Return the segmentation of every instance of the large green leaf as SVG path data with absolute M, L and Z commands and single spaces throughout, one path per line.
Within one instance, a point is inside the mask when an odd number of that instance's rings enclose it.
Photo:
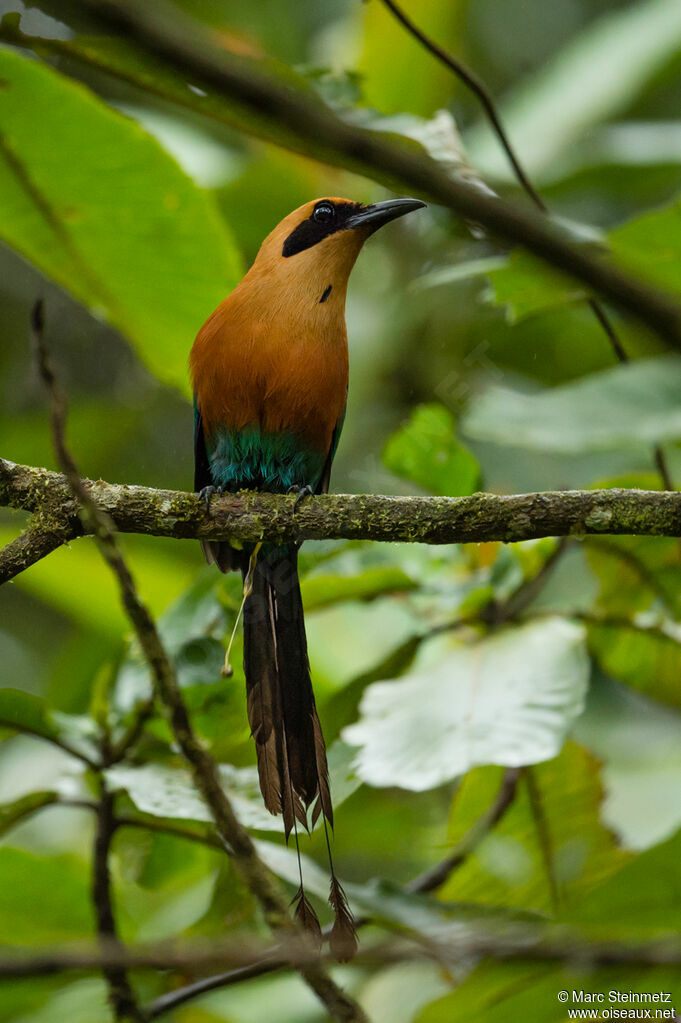
M 649 696 L 681 708 L 681 628 L 679 624 L 646 616 L 639 616 L 631 622 L 621 620 L 594 622 L 589 625 L 588 632 L 589 651 L 608 675 L 628 684 Z
M 174 659 L 179 683 L 184 688 L 191 686 L 218 682 L 224 659 L 224 651 L 219 641 L 225 634 L 227 623 L 225 611 L 218 597 L 217 588 L 221 578 L 212 571 L 205 569 L 193 578 L 191 585 L 164 611 L 158 620 L 158 628 L 167 651 Z M 137 643 L 133 642 L 117 674 L 115 696 L 118 710 L 127 711 L 149 696 L 151 685 L 148 665 Z
M 68 745 L 69 748 L 90 758 L 97 758 L 96 738 L 96 724 L 88 718 L 64 714 L 51 710 L 46 701 L 41 697 L 13 688 L 0 688 L 0 732 L 23 733 L 38 736 L 58 745 Z
M 681 712 L 638 693 L 595 672 L 591 686 L 587 710 L 575 726 L 575 739 L 594 753 L 602 764 L 602 776 L 606 794 L 602 808 L 602 819 L 617 835 L 626 848 L 636 851 L 646 850 L 672 835 L 681 825 L 681 743 Z
M 636 536 L 599 536 L 585 538 L 584 546 L 589 567 L 596 577 L 600 587 L 597 599 L 597 605 L 601 613 L 608 616 L 630 617 L 637 612 L 648 611 L 652 606 L 673 618 L 681 617 L 681 569 L 679 541 L 673 538 Z
M 678 971 L 667 969 L 631 966 L 596 970 L 581 962 L 562 966 L 546 963 L 509 963 L 485 961 L 453 992 L 429 1006 L 414 1019 L 414 1023 L 502 1023 L 562 1023 L 572 1018 L 585 1019 L 638 1018 L 634 1016 L 606 1016 L 605 1011 L 640 1012 L 642 1008 L 652 1008 L 644 999 L 652 992 L 675 992 L 678 988 Z M 611 1001 L 610 991 L 631 996 L 628 1003 Z M 579 992 L 600 996 L 603 1002 L 581 1000 Z M 559 991 L 568 993 L 568 1002 L 559 1001 Z M 631 992 L 642 995 L 638 1004 Z M 569 1016 L 568 1012 L 585 1014 Z
M 505 306 L 508 322 L 517 323 L 532 315 L 565 303 L 578 301 L 584 298 L 586 292 L 576 281 L 549 268 L 524 250 L 515 249 L 504 265 L 492 268 L 488 273 L 491 286 L 491 297 L 496 305 Z
M 209 194 L 197 188 L 159 144 L 131 120 L 113 111 L 87 90 L 45 66 L 0 47 L 0 135 L 0 237 L 95 312 L 106 317 L 130 339 L 143 361 L 161 380 L 187 390 L 186 361 L 188 348 L 201 323 L 239 279 L 241 266 L 233 241 Z
M 89 937 L 93 931 L 93 920 L 87 873 L 84 864 L 71 857 L 40 857 L 19 849 L 5 847 L 0 850 L 0 914 L 4 939 L 16 944 L 61 942 Z
M 638 360 L 595 373 L 574 382 L 533 394 L 527 394 L 501 386 L 493 385 L 472 403 L 462 425 L 463 432 L 474 439 L 551 452 L 578 453 L 652 444 L 681 437 L 681 406 L 677 398 L 681 390 L 681 358 L 671 355 L 658 358 Z
M 103 978 L 89 977 L 69 983 L 62 978 L 57 991 L 37 1010 L 12 1016 L 12 1023 L 53 1023 L 57 1020 L 67 1020 L 71 1023 L 103 1023 L 111 1017 L 107 998 L 108 990 Z
M 610 253 L 619 264 L 630 273 L 656 286 L 678 294 L 681 290 L 678 268 L 681 257 L 681 201 L 677 198 L 671 204 L 635 217 L 609 234 L 605 242 Z M 570 278 L 547 267 L 530 254 L 520 250 L 514 250 L 506 264 L 489 272 L 494 303 L 505 306 L 510 322 L 516 322 L 547 309 L 584 298 L 587 292 Z
M 567 1018 L 567 1009 L 589 1009 L 572 991 L 603 992 L 605 1005 L 611 1007 L 610 991 L 646 993 L 658 991 L 677 993 L 678 989 L 678 968 L 670 969 L 637 966 L 635 962 L 626 966 L 597 969 L 576 958 L 563 966 L 538 963 L 525 965 L 487 961 L 481 963 L 455 991 L 427 1008 L 418 1018 L 419 1023 L 466 1023 L 473 1019 L 482 1023 L 529 1020 L 533 1023 L 557 1023 Z M 681 837 L 678 833 L 669 841 L 625 862 L 619 870 L 590 891 L 588 897 L 574 904 L 564 915 L 565 920 L 584 928 L 589 936 L 636 942 L 649 938 L 678 935 L 678 921 L 681 910 Z M 618 1003 L 621 1011 L 641 1009 L 633 997 L 628 1004 Z M 568 991 L 568 999 L 563 1008 L 558 1000 L 558 991 Z M 570 815 L 572 810 L 567 804 L 564 813 Z
M 381 4 L 366 4 L 363 11 L 362 48 L 358 68 L 363 77 L 362 89 L 366 103 L 386 113 L 400 113 L 406 110 L 413 114 L 431 115 L 441 106 L 448 103 L 456 84 L 447 68 L 433 63 L 431 56 L 421 48 Z M 465 7 L 458 3 L 443 4 L 436 0 L 420 0 L 414 11 L 420 26 L 446 46 L 457 48 L 464 22 Z M 409 67 L 410 73 L 405 76 L 404 67 Z
M 360 706 L 360 720 L 343 731 L 344 741 L 359 748 L 356 764 L 358 776 L 373 786 L 397 786 L 418 791 L 434 787 L 465 773 L 471 767 L 484 764 L 525 765 L 548 759 L 558 754 L 569 727 L 582 710 L 589 670 L 582 627 L 558 618 L 506 630 L 471 642 L 463 639 L 432 641 L 421 648 L 414 671 L 401 680 L 375 683 L 366 690 Z
M 0 39 L 34 50 L 41 55 L 60 55 L 106 73 L 205 117 L 301 154 L 361 173 L 366 169 L 352 154 L 344 155 L 329 149 L 324 140 L 300 137 L 289 130 L 276 113 L 268 110 L 255 111 L 248 105 L 241 105 L 237 97 L 210 92 L 188 85 L 184 77 L 159 60 L 118 38 L 94 37 L 76 34 L 68 40 L 42 38 L 25 34 L 18 28 L 15 15 L 11 15 L 0 24 Z M 243 45 L 229 46 L 230 40 L 223 37 L 225 56 L 233 66 L 257 79 L 270 78 L 276 88 L 285 87 L 291 95 L 300 94 L 320 105 L 324 102 L 309 80 L 288 66 L 269 58 L 246 56 Z M 413 139 L 391 133 L 392 140 L 403 145 L 412 152 L 424 151 L 422 145 Z M 444 68 L 440 79 L 447 84 L 452 81 Z M 336 112 L 327 106 L 329 118 L 337 117 Z M 394 63 L 394 56 L 391 51 L 388 58 Z
M 49 709 L 45 701 L 36 695 L 12 688 L 0 688 L 0 727 L 14 731 L 22 731 L 42 737 L 51 741 L 58 740 L 58 730 L 51 717 Z
M 533 175 L 540 173 L 575 142 L 581 140 L 590 127 L 626 109 L 656 72 L 681 49 L 681 9 L 675 0 L 649 0 L 633 5 L 624 5 L 590 24 L 538 73 L 525 81 L 501 106 L 502 121 L 525 165 Z M 465 138 L 473 165 L 499 179 L 511 180 L 512 176 L 507 160 L 489 126 L 481 121 Z
M 551 865 L 560 906 L 571 904 L 622 865 L 626 855 L 617 848 L 612 834 L 599 821 L 603 791 L 598 760 L 570 741 L 557 758 L 534 767 L 534 782 L 540 797 L 551 856 Z M 545 911 L 554 910 L 552 891 L 526 779 L 520 778 L 512 804 L 498 825 L 476 847 L 473 853 L 452 876 L 440 893 L 443 898 L 509 905 Z M 456 843 L 495 799 L 504 772 L 498 767 L 480 767 L 468 773 L 454 795 L 450 828 L 451 842 Z
M 681 292 L 681 281 L 678 270 L 681 257 L 681 199 L 677 198 L 672 204 L 634 218 L 610 234 L 609 241 L 613 254 L 626 269 L 657 286 L 677 293 Z
M 476 458 L 457 440 L 455 419 L 444 406 L 432 404 L 417 407 L 411 416 L 409 422 L 400 428 L 389 440 L 383 452 L 383 461 L 391 471 L 414 482 L 430 492 L 441 495 L 467 495 L 473 493 L 479 484 L 480 472 Z
M 117 641 L 129 628 L 129 621 L 121 605 L 117 583 L 90 538 L 82 538 L 58 549 L 19 576 L 16 585 L 98 635 Z M 185 561 L 173 557 L 174 550 L 159 538 L 131 536 L 122 541 L 131 559 L 138 588 L 154 613 L 164 610 L 169 600 L 184 589 L 195 576 L 195 569 Z M 0 544 L 9 542 L 16 535 L 17 529 L 0 528 Z
M 591 927 L 608 934 L 615 932 L 623 938 L 634 940 L 665 935 L 678 935 L 679 919 L 681 912 L 681 831 L 668 840 L 625 862 L 622 869 L 606 880 L 585 899 L 574 905 L 565 915 L 568 921 Z
M 212 823 L 213 817 L 198 793 L 187 771 L 156 763 L 150 763 L 139 767 L 119 765 L 109 769 L 107 775 L 112 787 L 126 791 L 139 810 L 154 817 Z M 272 815 L 265 809 L 260 792 L 256 768 L 237 768 L 227 764 L 220 764 L 219 769 L 223 786 L 242 824 L 250 829 L 282 832 L 281 818 Z M 330 781 L 334 806 L 338 806 L 356 790 L 360 783 L 349 768 L 353 751 L 338 741 L 330 748 L 328 756 Z

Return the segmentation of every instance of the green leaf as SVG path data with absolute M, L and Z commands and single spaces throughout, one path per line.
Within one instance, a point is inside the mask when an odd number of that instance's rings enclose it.
M 358 776 L 373 786 L 397 786 L 418 791 L 435 787 L 466 772 L 471 767 L 484 764 L 515 766 L 539 762 L 557 754 L 572 723 L 581 712 L 589 674 L 583 627 L 558 618 L 512 628 L 469 642 L 461 638 L 432 640 L 421 647 L 414 671 L 401 680 L 375 683 L 366 690 L 360 706 L 360 720 L 343 731 L 344 741 L 359 748 L 356 764 Z
M 107 995 L 107 987 L 103 979 L 94 976 L 68 983 L 62 978 L 58 988 L 45 1004 L 34 1011 L 12 1016 L 12 1023 L 53 1023 L 58 1020 L 67 1020 L 71 1023 L 102 1023 L 110 1018 L 110 1010 Z
M 327 742 L 332 742 L 346 726 L 356 720 L 362 695 L 368 685 L 372 682 L 399 677 L 411 666 L 422 639 L 418 633 L 409 637 L 375 665 L 355 678 L 334 694 L 326 704 L 324 716 L 326 721 L 324 732 Z
M 390 438 L 383 452 L 383 460 L 388 469 L 398 475 L 415 482 L 424 489 L 439 495 L 467 495 L 473 493 L 479 485 L 480 471 L 476 459 L 456 438 L 456 426 L 454 418 L 444 406 L 432 404 L 417 407 L 408 422 Z
M 530 1020 L 534 1023 L 552 1023 L 567 1018 L 563 1010 L 558 1009 L 557 992 L 566 989 L 570 995 L 565 1009 L 585 1009 L 584 1004 L 572 999 L 573 990 L 603 993 L 606 1004 L 611 1005 L 609 992 L 675 992 L 678 988 L 678 969 L 639 967 L 632 963 L 626 966 L 595 969 L 582 962 L 564 965 L 505 963 L 486 961 L 477 966 L 456 991 L 430 1006 L 418 1017 L 419 1023 L 468 1023 L 473 1019 L 482 1023 L 504 1023 L 508 1020 Z M 620 869 L 590 891 L 588 897 L 575 902 L 562 917 L 563 921 L 578 925 L 585 937 L 637 942 L 664 936 L 677 936 L 679 914 L 681 910 L 681 836 L 680 832 L 667 842 L 643 854 L 623 861 Z M 563 808 L 566 819 L 572 815 L 572 807 L 568 803 Z M 620 1004 L 622 1011 L 636 1006 Z
M 681 626 L 677 623 L 647 615 L 640 615 L 630 622 L 619 620 L 590 623 L 588 627 L 588 643 L 591 654 L 604 671 L 613 678 L 623 682 L 653 698 L 676 707 L 681 707 Z
M 224 664 L 225 650 L 219 641 L 210 637 L 201 637 L 189 641 L 182 646 L 175 658 L 175 663 L 179 685 L 183 688 L 198 685 L 209 685 L 220 681 L 221 670 Z
M 0 688 L 0 726 L 15 731 L 22 731 L 42 737 L 55 742 L 60 735 L 50 715 L 49 708 L 43 699 L 35 695 L 17 689 L 7 688 Z
M 516 249 L 511 254 L 505 265 L 491 269 L 488 273 L 491 286 L 491 294 L 494 304 L 506 306 L 508 322 L 513 323 L 521 322 L 529 316 L 560 305 L 581 300 L 585 295 L 584 289 L 573 279 L 549 268 L 524 250 Z
M 238 99 L 188 86 L 185 78 L 167 65 L 117 38 L 76 36 L 68 41 L 26 36 L 6 19 L 0 26 L 0 39 L 31 49 L 42 55 L 60 55 L 86 64 L 196 113 L 300 154 L 364 174 L 365 168 L 352 154 L 344 155 L 329 149 L 324 140 L 302 139 L 285 125 L 275 111 L 255 111 L 249 106 L 240 106 Z M 307 80 L 288 66 L 271 59 L 256 59 L 244 55 L 242 46 L 238 46 L 239 52 L 230 49 L 223 36 L 223 59 L 233 67 L 258 81 L 270 79 L 276 89 L 284 88 L 293 96 L 297 93 L 319 105 L 324 102 Z M 403 146 L 408 152 L 424 154 L 422 144 L 391 132 L 392 141 Z M 441 79 L 451 88 L 451 76 L 443 68 Z M 328 120 L 337 118 L 337 114 L 328 105 L 326 109 Z M 401 32 L 402 41 L 412 50 L 411 41 Z M 390 59 L 394 67 L 394 54 L 390 53 Z M 377 133 L 366 132 L 369 139 Z
M 666 839 L 681 826 L 681 803 L 678 795 L 681 788 L 681 745 L 678 740 L 681 729 L 681 713 L 637 693 L 595 671 L 592 681 L 587 710 L 575 727 L 575 738 L 594 753 L 602 764 L 602 776 L 606 794 L 602 809 L 602 820 L 618 837 L 623 847 L 639 852 L 647 849 Z
M 681 290 L 678 268 L 681 257 L 681 199 L 677 198 L 672 204 L 635 218 L 610 234 L 609 240 L 613 255 L 622 266 L 644 281 L 678 294 Z
M 673 203 L 634 218 L 608 235 L 607 244 L 610 254 L 621 267 L 642 280 L 677 294 L 681 291 L 678 268 L 681 257 L 681 200 L 676 199 Z M 489 276 L 494 304 L 506 306 L 510 322 L 515 323 L 542 311 L 585 298 L 586 292 L 570 278 L 548 268 L 533 256 L 521 250 L 514 250 L 505 266 L 490 271 Z
M 16 689 L 0 688 L 0 729 L 36 735 L 58 745 L 68 745 L 70 749 L 91 759 L 97 758 L 96 725 L 92 720 L 86 717 L 65 714 L 51 710 L 43 698 Z
M 54 803 L 58 800 L 58 793 L 51 791 L 42 791 L 28 794 L 10 803 L 0 804 L 0 838 L 25 818 L 31 816 L 38 810 Z
M 653 604 L 662 609 L 671 617 L 681 617 L 681 565 L 679 561 L 679 542 L 674 538 L 634 536 L 601 536 L 585 538 L 584 545 L 589 567 L 596 577 L 600 587 L 596 605 L 604 615 L 632 617 L 635 613 L 649 610 Z
M 551 851 L 552 867 L 561 907 L 572 904 L 626 861 L 626 854 L 618 849 L 613 835 L 599 822 L 603 793 L 599 763 L 592 755 L 569 741 L 557 757 L 533 768 L 535 783 L 540 796 Z M 442 898 L 455 898 L 495 905 L 500 904 L 547 912 L 555 908 L 526 780 L 520 777 L 512 804 L 494 829 L 477 845 L 472 854 L 456 871 L 440 892 Z M 499 767 L 479 767 L 468 773 L 455 793 L 452 805 L 449 840 L 455 844 L 495 800 L 504 773 Z
M 678 936 L 678 922 L 681 911 L 681 831 L 668 840 L 627 861 L 619 871 L 590 893 L 590 897 L 575 904 L 566 915 L 567 920 L 607 934 L 615 932 L 623 939 L 639 940 L 667 935 Z
M 131 627 L 121 604 L 117 583 L 90 538 L 83 538 L 59 548 L 18 577 L 16 585 L 104 639 L 117 642 Z M 138 588 L 155 614 L 165 609 L 169 600 L 195 577 L 195 568 L 172 556 L 162 540 L 153 537 L 129 536 L 122 541 L 132 560 Z M 0 529 L 0 544 L 7 543 L 16 535 L 16 530 Z
M 484 961 L 453 992 L 428 1007 L 415 1019 L 414 1023 L 498 1023 L 563 1023 L 570 1018 L 567 1011 L 586 1014 L 574 1018 L 608 1019 L 603 1012 L 617 1007 L 610 1001 L 610 991 L 627 993 L 674 992 L 678 987 L 678 970 L 631 966 L 596 970 L 585 964 L 570 964 L 559 966 L 549 963 L 509 963 Z M 589 1004 L 572 997 L 574 992 L 601 993 L 604 1004 Z M 635 1004 L 619 1003 L 618 1012 L 641 1011 L 641 1003 Z M 562 1005 L 558 1000 L 559 991 L 568 991 L 569 1000 Z
M 218 596 L 218 589 L 222 581 L 213 570 L 205 569 L 195 576 L 191 584 L 164 612 L 158 620 L 158 628 L 167 651 L 174 659 L 180 685 L 184 688 L 196 685 L 204 686 L 220 681 L 220 674 L 224 661 L 224 650 L 220 641 L 227 630 L 227 616 Z M 116 704 L 120 710 L 128 711 L 139 701 L 147 698 L 150 692 L 149 669 L 137 643 L 133 642 L 118 673 L 116 684 Z
M 492 907 L 468 902 L 446 902 L 427 894 L 411 894 L 397 884 L 381 879 L 373 879 L 362 885 L 343 880 L 342 884 L 355 913 L 370 916 L 373 921 L 417 933 L 421 937 L 445 938 L 447 929 L 450 925 L 460 938 L 463 927 L 469 926 L 472 930 L 493 923 L 535 919 L 535 915 L 497 906 Z M 290 885 L 298 887 L 299 882 L 298 856 L 294 848 L 264 840 L 257 840 L 256 845 L 260 856 L 271 870 Z M 304 854 L 301 858 L 306 890 L 326 902 L 329 889 L 329 872 Z
M 406 110 L 419 115 L 431 115 L 440 107 L 448 103 L 454 89 L 453 79 L 447 68 L 433 62 L 429 54 L 419 47 L 399 23 L 381 5 L 368 4 L 364 6 L 361 36 L 362 52 L 359 59 L 358 70 L 362 76 L 362 84 L 365 104 L 375 107 L 385 113 L 400 113 Z M 444 44 L 455 48 L 460 45 L 464 19 L 463 10 L 456 4 L 443 4 L 435 0 L 420 0 L 417 11 L 419 27 Z M 404 74 L 404 67 L 410 67 L 409 75 Z
M 0 135 L 0 237 L 96 313 L 104 316 L 130 339 L 144 363 L 163 381 L 187 391 L 186 355 L 189 343 L 207 316 L 241 276 L 238 253 L 210 195 L 196 187 L 160 145 L 131 120 L 113 111 L 86 89 L 37 62 L 0 47 Z
M 463 421 L 462 430 L 468 436 L 480 440 L 537 450 L 574 454 L 648 445 L 681 437 L 681 407 L 677 399 L 681 389 L 681 358 L 671 355 L 657 358 L 642 359 L 595 373 L 576 381 L 534 394 L 524 394 L 506 387 L 493 385 L 473 402 Z
M 501 118 L 507 131 L 531 176 L 540 174 L 560 158 L 569 147 L 583 138 L 592 126 L 625 110 L 649 81 L 681 48 L 681 10 L 676 0 L 648 0 L 637 4 L 621 7 L 592 22 L 540 71 L 528 79 L 501 106 Z M 509 182 L 513 177 L 506 158 L 488 125 L 481 121 L 465 138 L 472 163 L 484 173 Z
M 198 793 L 188 772 L 183 769 L 155 763 L 138 767 L 118 765 L 106 771 L 111 787 L 126 791 L 139 811 L 155 817 L 200 822 L 213 822 L 213 817 Z M 259 787 L 257 771 L 255 767 L 237 768 L 227 764 L 219 764 L 219 772 L 223 786 L 242 825 L 257 830 L 282 832 L 281 818 L 272 815 L 265 809 Z M 328 757 L 332 797 L 336 808 L 357 789 L 360 783 L 349 768 L 353 752 L 337 741 L 329 750 Z
M 445 994 L 450 988 L 441 966 L 435 963 L 421 962 L 403 962 L 383 969 L 374 974 L 362 988 L 362 1005 L 370 1019 L 389 1019 L 391 1023 L 412 1023 L 418 1010 Z
M 0 849 L 0 917 L 3 923 L 3 934 L 15 944 L 57 943 L 89 937 L 94 932 L 87 871 L 82 862 L 69 856 L 43 857 L 18 849 L 5 847 Z
M 345 601 L 370 601 L 385 595 L 408 592 L 418 588 L 418 583 L 400 568 L 393 566 L 376 566 L 354 575 L 308 574 L 300 585 L 306 611 L 316 609 Z

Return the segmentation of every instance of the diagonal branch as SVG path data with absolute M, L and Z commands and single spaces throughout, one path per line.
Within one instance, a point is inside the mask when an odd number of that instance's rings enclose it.
M 67 521 L 37 513 L 31 520 L 25 531 L 0 550 L 0 585 L 10 580 L 70 540 L 74 539 L 81 531 Z
M 514 800 L 519 779 L 523 768 L 508 768 L 504 773 L 501 785 L 494 801 L 488 809 L 470 828 L 447 857 L 433 867 L 414 879 L 405 886 L 407 891 L 413 893 L 429 893 L 442 886 L 453 872 L 467 859 L 485 836 L 494 829 L 504 816 Z
M 193 730 L 174 670 L 149 611 L 138 595 L 133 578 L 116 540 L 114 523 L 93 497 L 91 491 L 84 483 L 65 441 L 66 399 L 56 379 L 43 339 L 43 304 L 37 303 L 33 316 L 33 333 L 40 372 L 51 399 L 51 424 L 55 450 L 71 489 L 81 506 L 81 515 L 85 528 L 94 534 L 100 552 L 118 581 L 122 601 L 150 669 L 156 694 L 167 715 L 176 740 L 191 769 L 195 785 L 212 813 L 218 833 L 241 878 L 260 904 L 268 924 L 275 931 L 299 941 L 299 930 L 289 916 L 283 892 L 258 856 L 249 834 L 239 822 L 221 785 L 215 761 L 202 746 Z M 295 966 L 333 1018 L 350 1023 L 366 1023 L 366 1016 L 358 1005 L 338 987 L 318 961 L 313 958 Z
M 645 284 L 614 266 L 590 249 L 567 240 L 565 233 L 539 215 L 528 213 L 453 176 L 417 146 L 408 146 L 344 121 L 318 97 L 276 79 L 257 64 L 216 45 L 213 36 L 173 5 L 157 0 L 152 4 L 134 4 L 126 0 L 80 0 L 79 6 L 87 10 L 102 28 L 122 33 L 156 63 L 159 59 L 204 91 L 226 98 L 234 109 L 223 114 L 242 131 L 276 140 L 289 148 L 363 174 L 399 190 L 408 189 L 484 226 L 490 234 L 524 247 L 559 270 L 579 280 L 649 326 L 669 344 L 681 350 L 681 306 L 673 297 Z M 3 37 L 12 37 L 12 26 L 5 21 Z M 62 7 L 60 3 L 50 3 L 50 9 Z M 201 114 L 203 106 L 197 101 L 196 107 Z

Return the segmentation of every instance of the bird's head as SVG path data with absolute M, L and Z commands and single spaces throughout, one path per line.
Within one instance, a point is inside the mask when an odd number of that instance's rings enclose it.
M 333 197 L 313 200 L 296 209 L 279 223 L 263 242 L 248 277 L 257 277 L 280 288 L 296 288 L 301 296 L 308 295 L 319 303 L 325 302 L 333 296 L 334 302 L 344 301 L 348 277 L 360 250 L 367 238 L 383 225 L 425 205 L 422 201 L 410 198 L 393 199 L 366 206 L 347 199 Z

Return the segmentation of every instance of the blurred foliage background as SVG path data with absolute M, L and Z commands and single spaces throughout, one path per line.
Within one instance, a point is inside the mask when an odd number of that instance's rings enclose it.
M 336 862 L 355 904 L 390 928 L 452 926 L 484 912 L 549 916 L 617 937 L 653 937 L 679 928 L 681 800 L 681 574 L 676 540 L 604 537 L 585 542 L 439 547 L 307 543 L 302 558 L 311 665 L 336 786 Z M 342 195 L 370 203 L 386 196 L 380 186 L 220 124 L 191 108 L 100 69 L 110 59 L 138 60 L 99 39 L 78 5 L 0 1 L 0 139 L 0 453 L 13 461 L 55 468 L 44 403 L 27 339 L 28 312 L 38 295 L 46 299 L 49 339 L 70 399 L 69 440 L 84 475 L 186 490 L 192 481 L 192 423 L 185 360 L 198 327 L 251 262 L 263 237 L 289 210 L 315 196 Z M 335 491 L 452 494 L 616 485 L 659 487 L 652 446 L 662 444 L 674 481 L 681 479 L 681 364 L 642 330 L 612 314 L 633 364 L 616 368 L 610 344 L 572 283 L 557 279 L 521 252 L 512 254 L 432 206 L 372 238 L 352 275 L 348 299 L 351 375 L 348 413 L 331 483 Z M 436 40 L 468 62 L 496 94 L 509 134 L 552 211 L 578 233 L 607 244 L 627 267 L 678 293 L 681 250 L 681 10 L 677 0 L 421 0 L 404 6 Z M 0 800 L 0 920 L 14 942 L 60 942 L 93 934 L 87 887 L 93 821 L 88 811 L 56 805 L 91 791 L 82 763 L 32 734 L 87 749 L 103 719 L 123 728 L 148 686 L 109 574 L 89 541 L 78 541 L 33 567 L 0 591 Z M 459 130 L 468 162 L 492 189 L 525 204 L 474 97 L 397 25 L 379 1 L 181 0 L 184 11 L 209 25 L 223 45 L 315 91 L 347 117 L 419 138 L 450 163 L 460 163 Z M 239 599 L 239 583 L 203 567 L 198 544 L 127 535 L 123 540 L 143 595 L 160 619 L 196 724 L 217 758 L 268 863 L 287 881 L 293 876 L 276 824 L 258 806 L 241 673 L 218 682 L 223 649 Z M 122 936 L 140 941 L 259 927 L 251 900 L 215 849 L 141 828 L 119 831 L 112 864 Z M 425 965 L 339 973 L 376 1021 L 563 1020 L 555 993 L 578 984 L 567 967 L 466 962 L 455 975 Z M 144 820 L 206 821 L 159 718 L 151 718 L 131 756 L 109 772 L 121 806 Z M 298 978 L 282 974 L 216 992 L 167 1016 L 180 1023 L 321 1021 L 320 1008 Z M 88 976 L 3 984 L 0 1019 L 20 1023 L 107 1021 L 104 982 Z M 431 900 L 402 896 L 397 887 L 440 859 L 493 800 L 505 765 L 539 764 L 502 821 Z M 677 975 L 634 969 L 578 975 L 584 988 L 681 991 Z M 137 986 L 147 1000 L 183 978 L 144 975 Z M 19 534 L 26 517 L 0 510 L 1 542 Z M 323 864 L 323 842 L 315 834 L 303 851 Z

